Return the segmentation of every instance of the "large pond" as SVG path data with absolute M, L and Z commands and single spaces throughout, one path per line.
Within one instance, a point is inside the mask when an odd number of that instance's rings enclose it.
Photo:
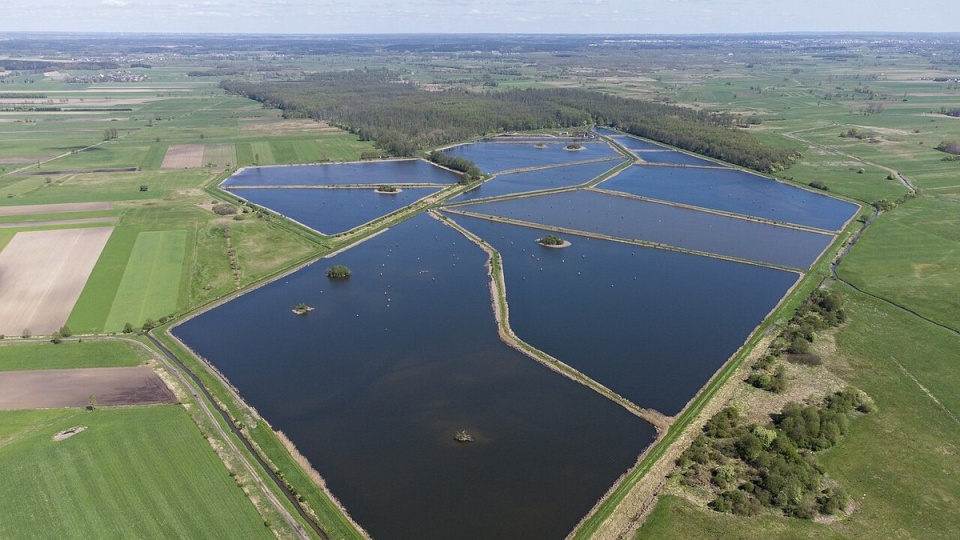
M 766 224 L 747 220 L 639 200 L 588 190 L 575 191 L 468 205 L 457 208 L 465 211 L 629 239 L 653 242 L 693 250 L 796 268 L 808 268 L 833 240 L 833 236 Z
M 800 276 L 796 273 L 692 255 L 575 236 L 564 236 L 573 243 L 565 249 L 547 248 L 534 242 L 546 232 L 482 219 L 454 215 L 452 219 L 492 244 L 502 254 L 511 325 L 518 337 L 547 352 L 641 406 L 653 408 L 669 415 L 677 414 L 714 373 L 733 354 Z
M 581 150 L 567 150 L 565 143 L 475 143 L 462 145 L 445 150 L 448 155 L 472 160 L 484 173 L 496 173 L 504 171 L 563 164 L 600 159 L 615 158 L 620 155 L 604 142 L 583 142 Z
M 454 184 L 460 179 L 459 175 L 425 161 L 424 160 L 396 160 L 304 165 L 257 167 L 247 167 L 230 177 L 221 184 L 222 187 L 241 186 L 291 186 L 300 185 L 307 186 L 330 185 L 371 184 Z
M 397 193 L 378 193 L 371 187 L 364 189 L 347 188 L 329 189 L 289 188 L 255 188 L 227 189 L 232 193 L 253 203 L 269 208 L 324 234 L 333 234 L 343 232 L 400 209 L 436 192 L 436 189 L 404 187 Z
M 844 225 L 858 210 L 857 205 L 831 197 L 792 186 L 767 178 L 734 169 L 706 169 L 648 166 L 632 166 L 599 186 L 604 189 L 619 191 L 651 198 L 758 217 L 829 230 L 840 230 Z
M 184 323 L 173 332 L 218 367 L 261 414 L 290 437 L 321 474 L 354 518 L 376 538 L 424 539 L 563 538 L 653 439 L 653 428 L 602 396 L 549 370 L 500 342 L 493 318 L 484 253 L 457 232 L 422 214 L 330 260 L 323 260 Z M 326 266 L 345 263 L 354 271 L 351 279 L 336 283 L 325 277 Z M 291 308 L 301 301 L 317 308 L 306 316 L 292 315 Z M 476 438 L 474 443 L 457 443 L 452 436 L 464 428 Z
M 622 162 L 613 160 L 593 163 L 550 168 L 527 172 L 507 174 L 501 174 L 453 200 L 457 202 L 542 190 L 561 188 L 584 184 L 606 172 Z

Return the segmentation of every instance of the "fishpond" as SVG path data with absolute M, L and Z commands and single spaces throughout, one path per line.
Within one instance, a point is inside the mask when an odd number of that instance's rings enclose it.
M 622 407 L 583 386 L 551 371 L 499 341 L 491 304 L 484 252 L 456 231 L 423 214 L 331 259 L 323 260 L 177 326 L 174 333 L 223 372 L 252 406 L 293 440 L 352 515 L 375 538 L 426 539 L 473 538 L 563 538 L 616 479 L 630 467 L 656 434 L 653 428 Z M 324 271 L 331 264 L 345 264 L 354 272 L 348 280 L 330 281 Z M 294 316 L 290 309 L 301 301 L 316 308 L 309 315 Z M 463 429 L 475 439 L 467 444 L 453 439 Z
M 656 437 L 655 429 L 622 405 L 544 366 L 500 341 L 493 310 L 486 253 L 456 229 L 430 214 L 420 214 L 332 257 L 314 263 L 180 324 L 172 332 L 217 367 L 273 427 L 287 434 L 350 513 L 375 538 L 422 539 L 563 538 Z M 640 406 L 671 415 L 679 413 L 775 307 L 801 274 L 837 236 L 796 227 L 838 230 L 852 216 L 856 206 L 711 163 L 710 167 L 636 165 L 594 188 L 577 188 L 622 163 L 624 158 L 602 141 L 531 137 L 473 143 L 446 151 L 474 161 L 484 173 L 500 173 L 438 211 L 500 251 L 511 327 L 517 336 Z M 223 183 L 231 192 L 328 234 L 347 230 L 407 206 L 459 180 L 460 176 L 421 160 L 247 168 Z M 665 155 L 669 159 L 699 159 L 612 131 L 598 129 L 645 156 Z M 560 234 L 570 245 L 560 249 L 541 246 L 536 240 L 548 234 Z M 329 279 L 325 270 L 336 263 L 352 270 L 349 279 Z M 400 187 L 398 194 L 376 193 L 379 184 Z M 758 220 L 778 220 L 796 225 L 775 225 Z M 676 247 L 717 256 L 677 252 Z M 564 149 L 576 140 L 583 150 Z M 549 188 L 550 194 L 524 195 Z

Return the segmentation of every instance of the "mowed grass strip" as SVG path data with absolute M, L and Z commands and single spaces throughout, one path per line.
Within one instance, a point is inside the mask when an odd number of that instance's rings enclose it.
M 137 327 L 150 318 L 157 318 L 172 313 L 178 307 L 179 288 L 186 247 L 187 231 L 161 231 L 143 232 L 139 234 L 128 261 L 111 308 L 104 325 L 104 331 L 113 331 L 122 329 L 127 321 Z
M 115 228 L 91 274 L 67 321 L 67 325 L 76 333 L 92 333 L 102 331 L 117 294 L 117 290 L 138 237 L 139 232 L 136 228 L 120 226 Z
M 71 409 L 2 412 L 0 418 L 0 481 L 5 496 L 0 499 L 0 538 L 274 538 L 256 511 L 191 420 L 178 405 L 93 410 Z M 80 424 L 89 429 L 61 442 L 52 441 L 53 434 Z
M 0 372 L 5 371 L 99 367 L 126 367 L 139 365 L 144 359 L 138 351 L 131 344 L 117 341 L 89 341 L 85 342 L 67 341 L 56 345 L 50 342 L 9 344 L 0 346 Z

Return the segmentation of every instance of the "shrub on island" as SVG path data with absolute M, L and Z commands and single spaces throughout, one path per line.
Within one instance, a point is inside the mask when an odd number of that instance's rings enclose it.
M 351 270 L 347 267 L 343 265 L 335 265 L 327 269 L 327 277 L 334 279 L 345 279 L 351 277 Z

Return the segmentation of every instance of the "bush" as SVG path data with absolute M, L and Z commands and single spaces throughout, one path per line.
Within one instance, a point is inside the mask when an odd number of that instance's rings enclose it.
M 809 186 L 814 188 L 817 189 L 825 191 L 829 191 L 829 187 L 825 183 L 821 181 L 816 180 L 809 183 Z
M 60 328 L 59 333 L 62 337 L 68 337 L 72 336 L 72 332 L 70 328 L 66 325 L 65 325 Z
M 214 205 L 212 209 L 215 214 L 222 215 L 230 215 L 237 214 L 239 210 L 238 207 L 230 203 L 219 203 Z
M 329 268 L 328 268 L 326 273 L 327 277 L 335 279 L 345 279 L 350 277 L 352 273 L 350 269 L 346 266 L 342 265 L 335 265 Z

